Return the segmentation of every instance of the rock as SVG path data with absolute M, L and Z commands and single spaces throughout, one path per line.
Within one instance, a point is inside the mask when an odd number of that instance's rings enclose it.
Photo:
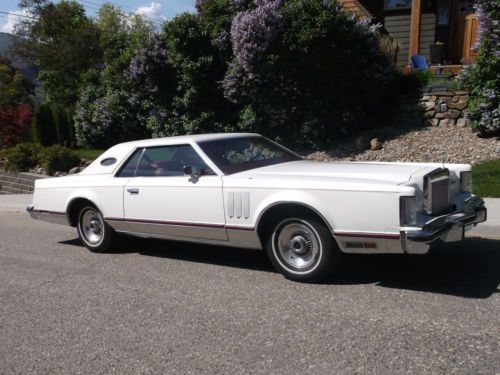
M 468 96 L 469 95 L 468 91 L 462 91 L 458 90 L 460 91 L 455 91 L 455 95 L 464 95 Z
M 38 174 L 46 174 L 44 169 L 41 167 L 39 167 L 35 169 L 35 173 Z
M 439 103 L 436 108 L 436 112 L 441 113 L 443 113 L 447 111 L 448 109 L 447 104 L 445 103 Z
M 434 118 L 436 111 L 432 110 L 430 111 L 428 111 L 424 113 L 422 117 L 424 118 L 422 119 L 429 119 Z
M 468 102 L 467 98 L 466 98 L 462 96 L 458 97 L 454 97 L 453 99 L 457 98 L 457 100 L 448 102 L 448 107 L 454 109 L 459 110 L 463 110 L 467 107 L 468 103 Z
M 423 95 L 425 96 L 422 96 L 421 101 L 431 101 L 435 102 L 437 98 L 436 96 L 427 95 Z
M 455 95 L 454 93 L 445 91 L 436 91 L 438 92 L 433 92 L 433 95 L 440 97 L 451 97 Z
M 463 118 L 459 118 L 457 121 L 456 125 L 460 127 L 468 127 L 470 124 L 470 120 Z
M 75 174 L 80 172 L 81 170 L 81 168 L 79 167 L 75 167 L 71 169 L 70 169 L 68 173 L 69 174 Z
M 496 152 L 500 154 L 500 147 L 497 147 L 495 150 Z
M 460 117 L 461 115 L 461 111 L 451 109 L 445 112 L 437 113 L 436 112 L 435 118 L 440 119 L 456 119 Z
M 424 126 L 438 126 L 440 121 L 439 119 L 434 119 L 435 118 L 431 119 L 428 119 L 424 121 Z
M 433 101 L 429 101 L 421 103 L 421 106 L 426 110 L 424 111 L 429 111 L 434 110 L 435 106 L 435 102 Z
M 380 142 L 378 138 L 373 138 L 370 142 L 370 148 L 373 152 L 374 151 L 382 149 L 383 145 L 382 142 Z
M 453 119 L 442 119 L 441 121 L 440 119 L 439 126 L 454 126 L 455 124 L 455 120 Z

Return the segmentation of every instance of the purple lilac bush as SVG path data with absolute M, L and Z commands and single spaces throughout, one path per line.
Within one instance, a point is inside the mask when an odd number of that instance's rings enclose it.
M 226 98 L 242 107 L 239 124 L 242 129 L 251 129 L 279 139 L 285 143 L 315 147 L 325 147 L 343 129 L 369 125 L 367 119 L 381 119 L 388 113 L 387 106 L 391 86 L 397 74 L 394 67 L 380 49 L 378 30 L 380 26 L 344 11 L 338 1 L 294 0 L 256 0 L 253 7 L 238 12 L 233 19 L 230 30 L 233 55 L 222 84 Z
M 462 78 L 463 82 L 470 92 L 468 112 L 468 116 L 472 121 L 473 128 L 483 133 L 494 133 L 500 131 L 500 12 L 500 0 L 479 0 L 476 6 L 476 10 L 478 17 L 478 38 L 475 45 L 478 51 L 478 56 L 474 64 L 465 73 Z

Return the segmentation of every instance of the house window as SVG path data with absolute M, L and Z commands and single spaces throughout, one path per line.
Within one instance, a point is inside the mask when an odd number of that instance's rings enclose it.
M 387 10 L 410 9 L 411 9 L 411 6 L 412 0 L 384 0 L 384 9 Z
M 449 24 L 450 12 L 450 0 L 439 0 L 438 7 L 438 25 L 447 25 Z

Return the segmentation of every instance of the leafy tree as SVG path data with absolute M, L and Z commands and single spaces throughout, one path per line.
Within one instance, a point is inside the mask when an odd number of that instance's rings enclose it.
M 61 105 L 73 107 L 76 101 L 81 74 L 100 62 L 102 54 L 99 42 L 100 32 L 94 22 L 86 16 L 83 6 L 76 2 L 63 0 L 57 3 L 46 0 L 21 0 L 19 6 L 28 12 L 30 18 L 25 18 L 15 27 L 15 33 L 21 38 L 17 38 L 14 48 L 17 53 L 34 62 L 40 70 L 39 77 L 47 93 L 49 100 Z
M 30 95 L 33 93 L 33 87 L 31 83 L 21 75 L 19 71 L 14 68 L 7 59 L 0 58 L 0 147 L 9 147 L 25 140 L 29 137 L 32 123 L 32 111 Z
M 33 93 L 33 85 L 29 80 L 23 77 L 19 71 L 12 66 L 9 60 L 0 57 L 0 107 L 8 105 L 14 105 L 27 104 L 31 101 L 30 97 Z

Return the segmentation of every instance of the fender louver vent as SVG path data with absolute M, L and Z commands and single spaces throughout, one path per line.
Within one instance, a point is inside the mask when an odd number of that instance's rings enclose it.
M 250 196 L 249 192 L 227 192 L 227 213 L 230 218 L 236 217 L 237 219 L 242 217 L 246 219 L 250 217 Z

